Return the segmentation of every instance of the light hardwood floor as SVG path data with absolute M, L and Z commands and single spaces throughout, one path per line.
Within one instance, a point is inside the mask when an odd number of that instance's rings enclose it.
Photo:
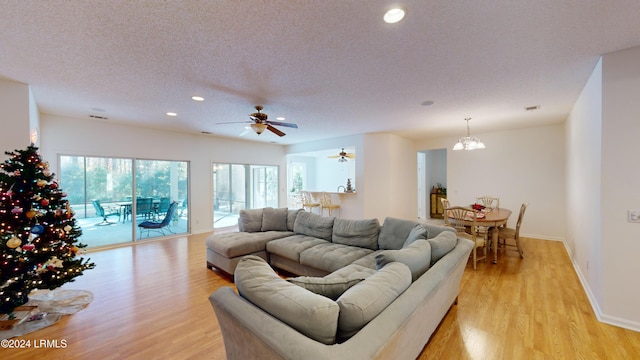
M 53 326 L 19 338 L 27 340 L 65 340 L 67 348 L 0 349 L 1 359 L 224 359 L 223 341 L 208 296 L 219 287 L 232 284 L 228 278 L 206 268 L 204 234 L 88 253 L 97 266 L 62 288 L 91 290 L 95 299 L 88 307 L 73 315 L 67 316 Z M 640 333 L 604 324 L 597 321 L 561 242 L 524 239 L 525 259 L 520 259 L 515 252 L 500 253 L 498 265 L 480 262 L 476 272 L 468 263 L 463 279 L 458 305 L 453 306 L 421 354 L 419 359 L 634 359 L 640 354 Z

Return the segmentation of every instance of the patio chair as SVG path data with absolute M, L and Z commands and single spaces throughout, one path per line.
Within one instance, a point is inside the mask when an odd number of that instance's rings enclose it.
M 165 235 L 164 229 L 171 233 L 175 233 L 169 228 L 169 226 L 178 206 L 177 202 L 173 201 L 169 206 L 169 208 L 164 218 L 161 222 L 149 221 L 145 221 L 139 224 L 138 224 L 140 236 L 142 239 L 142 234 L 144 230 L 147 230 L 147 238 L 149 235 L 150 230 L 158 231 L 164 235 Z
M 114 224 L 113 222 L 108 221 L 108 217 L 111 216 L 118 215 L 118 217 L 120 217 L 120 213 L 117 209 L 111 208 L 110 208 L 109 212 L 106 212 L 103 206 L 101 205 L 100 200 L 96 199 L 95 198 L 92 202 L 95 210 L 96 211 L 96 215 L 103 218 L 103 221 L 97 224 L 96 225 L 100 226 Z
M 151 198 L 137 198 L 136 201 L 136 212 L 137 216 L 142 216 L 146 219 L 152 217 L 153 213 L 153 199 Z

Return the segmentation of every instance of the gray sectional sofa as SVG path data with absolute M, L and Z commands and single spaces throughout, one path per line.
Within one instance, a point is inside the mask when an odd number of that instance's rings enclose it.
M 438 325 L 458 296 L 461 279 L 474 243 L 465 239 L 459 239 L 451 228 L 436 226 L 387 217 L 381 227 L 377 219 L 352 220 L 322 216 L 298 210 L 264 208 L 242 211 L 239 220 L 240 232 L 214 235 L 207 239 L 207 266 L 217 268 L 234 275 L 237 291 L 230 287 L 222 287 L 209 296 L 223 335 L 227 359 L 261 358 L 266 359 L 412 359 L 417 357 Z M 286 279 L 276 273 L 274 267 L 296 275 Z

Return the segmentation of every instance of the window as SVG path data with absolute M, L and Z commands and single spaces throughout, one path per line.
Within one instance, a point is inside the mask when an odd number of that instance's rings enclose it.
M 214 228 L 219 228 L 237 225 L 237 219 L 240 210 L 247 209 L 269 207 L 277 207 L 279 202 L 278 195 L 278 167 L 274 166 L 213 163 Z
M 60 182 L 74 211 L 83 233 L 81 241 L 91 247 L 129 242 L 139 239 L 162 236 L 167 234 L 188 232 L 188 213 L 187 209 L 188 187 L 188 163 L 179 161 L 140 160 L 123 158 L 68 156 L 62 155 L 60 159 Z M 168 225 L 155 231 L 140 231 L 137 225 L 144 221 L 161 222 L 167 215 L 168 208 L 172 201 L 177 202 L 177 209 Z

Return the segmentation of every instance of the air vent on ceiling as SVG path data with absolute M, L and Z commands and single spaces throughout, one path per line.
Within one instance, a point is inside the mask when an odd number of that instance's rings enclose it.
M 211 132 L 207 131 L 201 131 L 202 134 L 213 134 Z
M 105 120 L 108 119 L 107 117 L 91 114 L 90 113 L 89 117 L 97 119 Z
M 527 111 L 532 111 L 540 109 L 540 106 L 538 105 L 534 106 L 525 107 L 526 112 Z

